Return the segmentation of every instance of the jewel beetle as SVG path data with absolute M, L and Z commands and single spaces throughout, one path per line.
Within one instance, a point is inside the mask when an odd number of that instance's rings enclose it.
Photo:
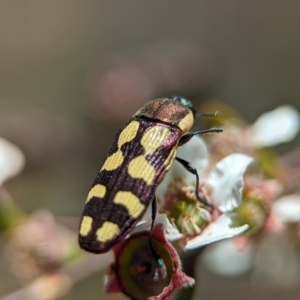
M 79 230 L 79 244 L 84 250 L 95 253 L 103 253 L 108 251 L 128 234 L 132 230 L 143 215 L 152 201 L 152 229 L 156 213 L 156 204 L 155 191 L 175 159 L 187 170 L 195 175 L 197 188 L 199 183 L 199 177 L 196 169 L 188 162 L 176 156 L 177 148 L 186 143 L 195 135 L 223 131 L 219 128 L 215 128 L 193 132 L 189 132 L 194 122 L 195 112 L 190 101 L 180 96 L 172 96 L 168 98 L 157 99 L 147 103 L 135 113 L 128 123 L 118 132 L 108 155 L 96 177 L 88 194 L 83 213 Z M 205 205 L 209 206 L 209 204 L 200 199 L 196 187 L 195 194 L 197 199 Z M 149 243 L 152 253 L 157 257 L 151 243 L 151 232 L 150 230 Z

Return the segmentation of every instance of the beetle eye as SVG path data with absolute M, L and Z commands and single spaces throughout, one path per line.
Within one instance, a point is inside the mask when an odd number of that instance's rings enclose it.
M 181 103 L 182 104 L 186 107 L 190 109 L 193 113 L 195 117 L 195 111 L 191 102 L 187 99 L 181 96 L 177 95 L 172 95 L 168 97 L 168 98 Z
M 178 102 L 182 103 L 182 99 L 184 98 L 178 95 L 172 95 L 167 98 L 171 99 L 175 101 L 179 101 Z

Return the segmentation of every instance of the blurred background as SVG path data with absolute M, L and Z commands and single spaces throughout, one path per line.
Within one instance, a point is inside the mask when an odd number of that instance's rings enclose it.
M 0 136 L 16 144 L 26 155 L 26 168 L 19 176 L 7 182 L 5 186 L 17 204 L 28 214 L 40 208 L 46 209 L 76 228 L 74 221 L 81 214 L 87 192 L 108 150 L 119 127 L 146 101 L 176 93 L 191 99 L 197 107 L 203 100 L 216 99 L 233 107 L 251 122 L 260 114 L 281 104 L 292 104 L 300 109 L 300 17 L 300 3 L 296 1 L 183 1 L 174 0 L 156 1 L 90 1 L 69 0 L 61 1 L 3 1 L 0 5 Z M 282 290 L 275 287 L 258 290 L 252 289 L 248 275 L 233 279 L 225 279 L 210 273 L 202 267 L 199 276 L 199 299 L 254 299 L 298 299 L 300 290 L 299 285 Z M 103 271 L 78 283 L 63 299 L 112 299 L 103 294 Z M 21 287 L 24 283 L 15 277 L 9 270 L 4 247 L 8 238 L 4 236 L 0 240 L 2 250 L 0 265 L 0 297 Z M 299 137 L 290 147 L 300 146 Z

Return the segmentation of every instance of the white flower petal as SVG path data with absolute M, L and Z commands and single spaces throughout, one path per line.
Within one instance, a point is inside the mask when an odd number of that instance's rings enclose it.
M 182 146 L 178 147 L 177 156 L 189 162 L 197 169 L 199 176 L 201 176 L 206 168 L 208 164 L 208 153 L 206 145 L 204 141 L 199 136 L 195 136 L 187 143 Z M 180 164 L 175 160 L 173 164 L 161 183 L 156 190 L 156 194 L 159 199 L 163 199 L 163 195 L 164 195 L 170 183 L 174 181 L 175 178 L 181 178 L 186 185 L 189 185 L 195 183 L 195 176 L 189 172 Z
M 174 241 L 179 239 L 183 237 L 183 235 L 171 224 L 166 215 L 167 214 L 159 214 L 156 219 L 155 222 L 155 224 L 162 223 L 164 226 L 166 236 L 169 241 Z
M 253 265 L 253 262 L 255 250 L 253 244 L 250 244 L 246 247 L 242 249 L 238 249 L 231 239 L 228 239 L 211 245 L 205 249 L 203 254 L 201 260 L 206 267 L 211 271 L 216 274 L 223 276 L 229 277 L 238 276 L 245 273 L 250 270 Z
M 300 127 L 300 119 L 299 112 L 293 107 L 288 105 L 284 105 L 277 108 L 269 112 L 262 114 L 255 122 L 252 127 L 253 131 L 253 137 L 254 143 L 256 147 L 273 146 L 282 143 L 288 142 L 295 138 L 299 131 Z
M 179 239 L 184 236 L 171 224 L 166 215 L 167 214 L 157 214 L 154 224 L 159 224 L 159 223 L 163 224 L 165 231 L 166 236 L 169 241 L 174 241 Z M 148 230 L 151 228 L 151 219 L 149 220 L 148 218 L 140 221 L 136 226 L 133 231 L 134 233 L 137 232 L 141 231 Z
M 294 222 L 300 222 L 300 195 L 295 194 L 291 194 L 291 195 L 284 196 L 279 199 L 275 202 L 274 203 L 272 207 L 272 213 L 283 222 L 285 223 Z
M 243 154 L 239 154 L 235 153 L 228 156 L 219 161 L 211 171 L 208 177 L 207 181 L 208 185 L 211 189 L 214 203 L 222 212 L 227 212 L 232 210 L 240 204 L 242 195 L 243 183 L 243 175 L 246 169 L 253 159 L 250 157 Z
M 6 140 L 0 137 L 0 185 L 4 183 L 7 180 L 17 175 L 23 168 L 25 164 L 25 158 L 23 154 L 19 148 L 13 144 Z
M 193 239 L 188 241 L 185 247 L 186 250 L 189 250 L 198 248 L 211 243 L 238 235 L 248 229 L 250 227 L 246 224 L 239 227 L 230 227 L 232 222 L 231 218 L 231 214 L 222 214 L 217 220 L 211 223 L 205 228 L 201 234 Z

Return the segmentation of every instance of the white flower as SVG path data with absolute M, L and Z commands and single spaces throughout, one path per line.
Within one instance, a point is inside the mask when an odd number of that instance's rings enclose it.
M 208 225 L 198 231 L 199 235 L 187 242 L 185 249 L 193 249 L 223 239 L 232 237 L 241 233 L 248 229 L 248 225 L 246 224 L 240 227 L 231 227 L 232 221 L 232 215 L 231 211 L 240 204 L 242 196 L 243 180 L 243 175 L 245 170 L 252 160 L 250 157 L 242 154 L 233 154 L 221 160 L 210 172 L 206 178 L 203 176 L 208 164 L 208 159 L 207 148 L 203 140 L 198 137 L 194 137 L 191 141 L 182 147 L 177 156 L 188 161 L 195 166 L 200 176 L 200 183 L 207 185 L 211 192 L 214 205 L 223 213 L 213 221 L 209 221 Z M 195 184 L 195 175 L 191 176 L 183 167 L 176 163 L 170 168 L 169 173 L 160 186 L 157 194 L 160 200 L 159 207 L 163 207 L 164 200 L 164 196 L 170 182 L 174 181 L 175 178 L 181 178 L 185 184 Z M 166 230 L 166 235 L 169 240 L 173 241 L 185 236 L 176 228 L 172 225 L 165 214 L 158 214 L 155 223 L 164 223 Z M 136 230 L 140 230 L 139 226 L 144 229 L 149 227 L 151 220 L 151 208 L 150 206 L 142 220 L 138 225 Z
M 215 221 L 210 223 L 201 233 L 201 234 L 190 240 L 186 243 L 185 249 L 190 250 L 198 248 L 208 244 L 238 235 L 247 230 L 249 226 L 246 224 L 242 226 L 238 227 L 231 227 L 232 221 L 232 215 L 228 214 L 221 214 Z
M 19 148 L 13 144 L 6 140 L 0 137 L 0 186 L 7 180 L 17 175 L 23 168 L 25 164 L 25 158 L 23 154 Z
M 166 215 L 167 214 L 157 214 L 155 221 L 155 225 L 160 223 L 164 225 L 165 233 L 166 236 L 169 241 L 175 241 L 183 237 L 183 233 L 182 235 L 170 222 Z M 138 225 L 134 228 L 133 233 L 145 230 L 149 230 L 149 227 L 151 223 L 151 219 L 148 217 L 145 217 L 144 215 L 143 219 L 137 224 Z M 147 212 L 151 211 L 151 206 L 150 209 L 148 206 Z M 150 215 L 146 213 L 148 215 L 146 216 Z
M 241 202 L 243 186 L 243 175 L 248 165 L 252 162 L 252 158 L 246 155 L 242 154 L 236 153 L 229 155 L 218 162 L 210 172 L 207 179 L 208 186 L 209 186 L 212 192 L 212 196 L 214 200 L 214 204 L 223 212 L 231 211 L 238 206 Z
M 269 233 L 258 241 L 252 241 L 243 245 L 243 247 L 239 246 L 240 242 L 234 239 L 225 240 L 208 246 L 201 257 L 201 260 L 207 269 L 216 274 L 226 277 L 236 277 L 252 270 L 251 278 L 252 283 L 258 288 L 266 284 L 278 287 L 294 286 L 299 283 L 300 274 L 298 248 L 292 237 L 282 231 Z
M 238 276 L 245 273 L 250 270 L 253 265 L 253 261 L 255 253 L 255 248 L 253 244 L 250 244 L 243 248 L 239 249 L 232 239 L 228 239 L 211 245 L 205 249 L 203 254 L 201 260 L 206 267 L 208 269 L 214 273 L 222 276 L 229 277 Z
M 264 113 L 258 118 L 252 126 L 253 136 L 253 141 L 256 147 L 273 146 L 293 140 L 299 132 L 300 126 L 300 119 L 299 112 L 293 107 L 288 105 L 284 105 L 277 108 L 272 111 Z
M 275 202 L 272 207 L 272 214 L 278 218 L 281 222 L 286 223 L 296 223 L 300 222 L 300 195 L 294 194 L 290 194 L 292 195 L 287 195 L 282 197 Z

